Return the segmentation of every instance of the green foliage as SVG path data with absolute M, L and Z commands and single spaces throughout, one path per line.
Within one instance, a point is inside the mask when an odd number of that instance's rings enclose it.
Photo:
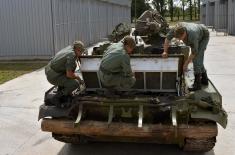
M 136 18 L 140 17 L 141 14 L 145 11 L 149 9 L 150 9 L 150 7 L 146 0 L 132 0 L 131 10 L 131 14 L 132 20 L 135 19 L 135 8 L 136 10 Z
M 166 11 L 167 5 L 167 0 L 153 0 L 152 3 L 154 7 L 158 10 L 163 17 L 164 17 Z

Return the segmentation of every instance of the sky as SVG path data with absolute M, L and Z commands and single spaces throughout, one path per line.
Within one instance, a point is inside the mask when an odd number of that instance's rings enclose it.
M 176 6 L 180 7 L 181 5 L 181 0 L 173 0 L 174 2 L 174 6 Z M 150 4 L 152 1 L 154 0 L 150 0 Z M 187 9 L 187 6 L 186 7 Z

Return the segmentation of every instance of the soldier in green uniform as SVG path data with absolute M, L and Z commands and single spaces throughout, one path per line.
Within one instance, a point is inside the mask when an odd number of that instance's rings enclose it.
M 75 41 L 72 46 L 69 46 L 65 48 L 58 52 L 45 68 L 45 72 L 47 79 L 51 84 L 59 87 L 59 91 L 57 93 L 54 98 L 55 102 L 59 102 L 60 99 L 65 96 L 71 96 L 73 91 L 78 88 L 79 88 L 80 84 L 84 83 L 82 79 L 81 80 L 79 76 L 75 75 L 75 70 L 77 66 L 77 62 L 79 57 L 82 55 L 85 50 L 84 45 L 81 41 Z
M 183 41 L 186 45 L 191 47 L 191 53 L 187 60 L 185 62 L 183 68 L 184 71 L 186 71 L 189 63 L 193 61 L 195 79 L 192 88 L 189 88 L 190 91 L 200 90 L 201 88 L 201 84 L 206 85 L 208 85 L 208 79 L 205 67 L 203 62 L 204 60 L 204 53 L 207 47 L 207 45 L 209 41 L 209 32 L 207 28 L 203 25 L 199 24 L 191 23 L 180 22 L 182 23 L 178 23 L 176 27 L 170 30 L 165 40 L 164 47 L 164 51 L 161 55 L 166 58 L 168 54 L 169 43 L 173 37 L 174 37 Z
M 134 39 L 129 36 L 125 36 L 123 40 L 117 43 L 112 44 L 105 52 L 101 61 L 101 63 L 99 69 L 99 75 L 102 85 L 110 90 L 118 90 L 127 89 L 131 88 L 134 84 L 136 80 L 133 72 L 132 71 L 130 63 L 130 56 L 129 56 L 132 52 L 136 45 Z

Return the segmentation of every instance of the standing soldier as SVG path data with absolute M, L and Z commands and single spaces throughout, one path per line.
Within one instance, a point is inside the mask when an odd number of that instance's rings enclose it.
M 203 62 L 204 60 L 204 53 L 207 47 L 207 45 L 209 41 L 209 32 L 207 28 L 203 25 L 193 23 L 189 23 L 181 22 L 183 23 L 178 23 L 176 27 L 170 30 L 165 40 L 164 47 L 164 51 L 162 55 L 165 59 L 168 55 L 168 53 L 169 43 L 173 37 L 174 37 L 183 41 L 186 45 L 191 47 L 191 53 L 187 60 L 185 62 L 183 68 L 184 71 L 186 71 L 189 63 L 193 61 L 195 79 L 192 88 L 189 88 L 190 91 L 194 91 L 202 89 L 201 88 L 201 84 L 206 85 L 208 85 L 208 79 L 205 67 Z
M 75 75 L 75 70 L 77 66 L 77 62 L 79 57 L 82 55 L 85 50 L 84 45 L 81 41 L 75 41 L 72 46 L 69 46 L 63 49 L 57 53 L 54 57 L 48 64 L 45 69 L 45 73 L 48 81 L 53 85 L 58 86 L 58 91 L 54 98 L 53 102 L 57 104 L 59 104 L 61 98 L 65 96 L 71 96 L 73 91 L 78 88 L 79 88 L 80 84 L 83 84 L 84 82 L 79 76 Z
M 101 82 L 103 86 L 112 90 L 128 89 L 132 87 L 134 84 L 136 80 L 132 71 L 130 63 L 130 56 L 129 56 L 132 52 L 136 45 L 134 39 L 129 36 L 127 36 L 123 39 L 124 40 L 117 43 L 112 44 L 105 52 L 101 61 L 101 63 L 99 69 L 99 75 Z

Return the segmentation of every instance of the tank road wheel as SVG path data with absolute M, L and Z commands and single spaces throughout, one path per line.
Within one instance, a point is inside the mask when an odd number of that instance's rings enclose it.
M 64 135 L 52 133 L 52 135 L 54 139 L 59 141 L 61 142 L 73 144 L 84 144 L 88 143 L 88 139 L 87 141 L 86 137 L 79 135 Z
M 186 151 L 201 152 L 207 152 L 211 150 L 212 150 L 215 145 L 216 141 L 216 137 L 214 137 L 212 138 L 199 139 L 187 138 L 185 139 L 185 143 L 183 147 L 183 150 Z

